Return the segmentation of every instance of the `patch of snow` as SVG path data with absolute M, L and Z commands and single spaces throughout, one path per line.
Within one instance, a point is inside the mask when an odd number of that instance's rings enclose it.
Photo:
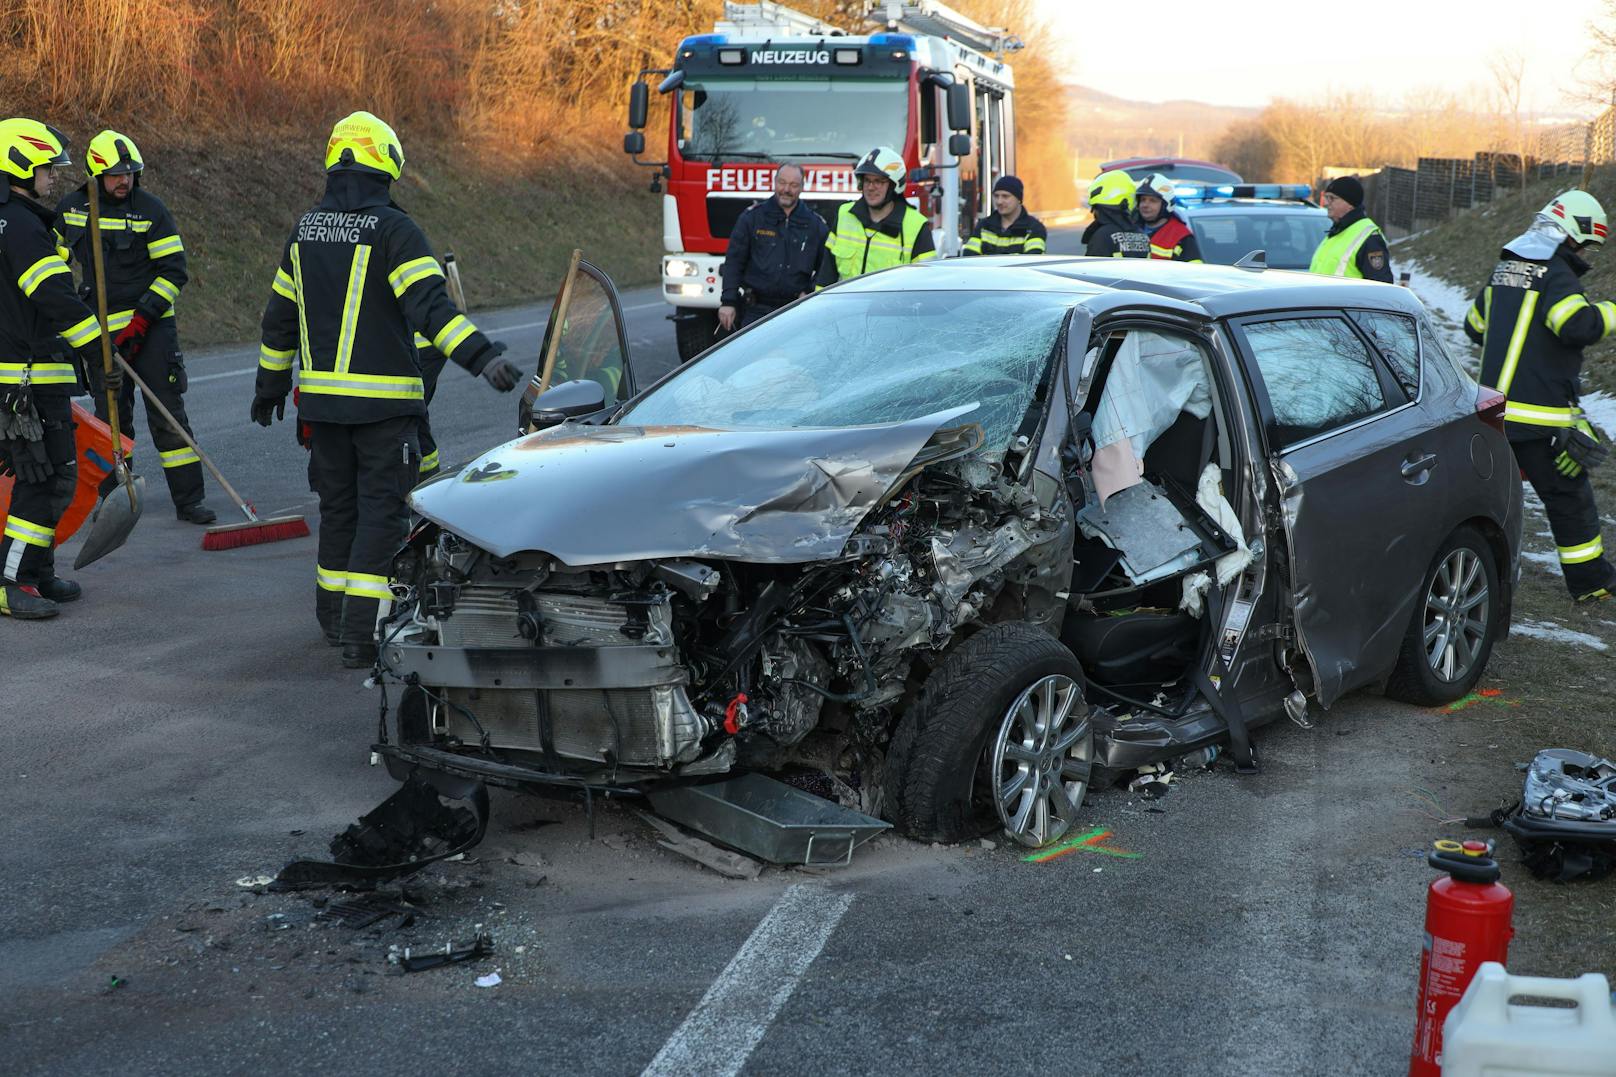
M 1532 563 L 1552 567 L 1557 573 L 1559 570 L 1559 560 L 1557 551 L 1551 552 L 1528 550 L 1522 549 L 1521 559 Z
M 1594 391 L 1580 398 L 1580 406 L 1592 423 L 1605 433 L 1607 438 L 1616 438 L 1616 397 L 1602 391 Z
M 1523 621 L 1511 625 L 1511 633 L 1546 640 L 1572 644 L 1602 652 L 1608 651 L 1609 645 L 1604 641 L 1590 634 L 1573 630 L 1551 622 Z
M 1465 347 L 1469 347 L 1468 339 L 1462 337 L 1462 329 L 1473 301 L 1474 293 L 1466 291 L 1431 273 L 1421 263 L 1415 262 L 1411 264 L 1410 288 L 1429 312 L 1450 327 L 1461 330 L 1460 335 Z

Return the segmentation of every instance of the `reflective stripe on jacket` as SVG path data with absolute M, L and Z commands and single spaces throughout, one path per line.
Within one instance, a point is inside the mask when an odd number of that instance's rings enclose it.
M 0 384 L 20 384 L 26 379 L 43 394 L 73 395 L 80 383 L 73 351 L 94 342 L 100 334 L 96 317 L 75 291 L 72 273 L 59 250 L 57 237 L 47 222 L 54 216 L 50 209 L 14 192 L 0 179 Z
M 137 310 L 151 320 L 172 315 L 175 302 L 188 279 L 184 245 L 171 214 L 161 200 L 136 185 L 126 199 L 117 203 L 104 193 L 100 200 L 100 227 L 107 278 L 106 286 L 110 328 L 114 333 L 126 325 Z M 85 294 L 94 295 L 94 263 L 89 246 L 88 197 L 83 187 L 66 195 L 58 204 L 58 228 L 82 271 Z
M 1318 274 L 1357 279 L 1373 279 L 1388 283 L 1393 280 L 1383 232 L 1359 209 L 1354 209 L 1334 225 L 1315 251 L 1308 271 Z M 1378 255 L 1379 265 L 1366 265 L 1366 256 Z
M 1575 425 L 1580 415 L 1578 395 L 1584 347 L 1601 341 L 1616 330 L 1616 302 L 1589 302 L 1579 278 L 1589 266 L 1562 244 L 1545 260 L 1526 258 L 1505 248 L 1487 283 L 1477 295 L 1466 318 L 1465 334 L 1483 347 L 1480 381 L 1506 395 L 1506 430 L 1511 440 L 1524 441 L 1551 437 L 1555 428 Z
M 968 256 L 982 255 L 1042 254 L 1047 252 L 1047 229 L 1039 220 L 1022 209 L 1018 217 L 1007 227 L 1002 226 L 998 214 L 991 214 L 978 220 L 972 234 L 963 247 L 963 253 Z
M 385 179 L 356 172 L 331 173 L 324 200 L 301 218 L 287 242 L 264 315 L 257 390 L 262 397 L 284 396 L 291 388 L 294 360 L 301 390 L 300 417 L 309 422 L 368 423 L 406 414 L 425 415 L 424 388 L 415 345 L 416 333 L 472 374 L 479 374 L 491 357 L 489 341 L 449 300 L 443 272 L 419 227 L 404 211 L 391 203 Z
M 904 264 L 934 258 L 935 253 L 927 217 L 901 200 L 892 211 L 878 223 L 870 220 L 867 203 L 860 199 L 841 207 L 826 245 L 827 258 L 822 259 L 818 284 L 823 285 Z

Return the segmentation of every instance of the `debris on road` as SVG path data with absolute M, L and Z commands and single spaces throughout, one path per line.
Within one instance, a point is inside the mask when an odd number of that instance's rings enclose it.
M 481 988 L 491 988 L 499 985 L 503 981 L 497 970 L 483 976 L 478 977 L 474 982 L 476 987 Z
M 1616 762 L 1571 749 L 1544 749 L 1536 755 L 1526 772 L 1522 802 L 1502 819 L 1502 826 L 1517 839 L 1527 867 L 1538 877 L 1564 882 L 1580 878 L 1599 879 L 1616 868 Z
M 1138 793 L 1148 799 L 1156 799 L 1167 795 L 1171 790 L 1171 785 L 1177 777 L 1167 764 L 1148 764 L 1138 768 L 1137 774 L 1128 784 L 1128 791 Z
M 270 884 L 270 890 L 281 891 L 328 887 L 359 890 L 370 890 L 379 882 L 415 873 L 430 863 L 460 854 L 480 843 L 485 833 L 489 814 L 488 790 L 482 782 L 437 776 L 430 781 L 413 775 L 399 790 L 330 842 L 332 861 L 295 860 L 288 863 Z M 466 806 L 449 807 L 443 798 L 466 802 Z
M 260 890 L 269 886 L 273 883 L 274 877 L 267 875 L 248 875 L 237 879 L 235 885 L 243 889 Z
M 389 959 L 398 965 L 406 972 L 415 972 L 479 959 L 492 955 L 495 949 L 491 933 L 479 930 L 474 940 L 469 943 L 458 945 L 451 941 L 442 948 L 418 953 L 408 946 L 400 953 L 391 954 Z
M 409 926 L 415 920 L 415 910 L 406 904 L 377 896 L 366 896 L 347 901 L 330 903 L 323 911 L 325 915 L 354 930 L 363 930 L 391 917 L 398 917 L 396 922 L 388 925 L 389 930 Z
M 676 826 L 647 812 L 639 812 L 640 816 L 667 839 L 657 842 L 661 847 L 690 859 L 728 878 L 747 880 L 757 879 L 762 869 L 762 864 L 742 854 L 722 849 L 706 841 L 686 833 Z

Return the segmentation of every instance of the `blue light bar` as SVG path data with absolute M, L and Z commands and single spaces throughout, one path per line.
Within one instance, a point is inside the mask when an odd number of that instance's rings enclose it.
M 907 34 L 882 32 L 869 37 L 870 44 L 874 46 L 908 50 L 913 51 L 916 47 L 916 39 L 913 35 Z
M 1174 187 L 1174 200 L 1181 203 L 1198 202 L 1222 198 L 1242 198 L 1290 201 L 1305 201 L 1311 196 L 1311 187 L 1306 184 L 1236 184 L 1176 183 Z
M 728 40 L 727 35 L 723 34 L 712 33 L 689 36 L 682 40 L 678 48 L 679 52 L 692 47 L 727 44 Z

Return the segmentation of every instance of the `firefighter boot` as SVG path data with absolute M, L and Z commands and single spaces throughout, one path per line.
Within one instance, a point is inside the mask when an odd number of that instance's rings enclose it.
M 53 575 L 49 579 L 32 584 L 42 598 L 57 604 L 63 604 L 77 600 L 82 594 L 82 587 L 74 581 L 67 580 Z
M 56 616 L 60 612 L 58 604 L 41 596 L 36 588 L 30 585 L 7 582 L 0 585 L 0 615 L 10 616 L 20 620 L 35 619 L 45 619 Z
M 201 502 L 195 502 L 188 505 L 176 505 L 176 517 L 179 521 L 202 525 L 207 525 L 215 523 L 217 519 L 216 513 Z
M 377 647 L 372 643 L 348 643 L 343 645 L 341 658 L 343 667 L 351 669 L 367 669 L 373 667 L 377 660 Z

